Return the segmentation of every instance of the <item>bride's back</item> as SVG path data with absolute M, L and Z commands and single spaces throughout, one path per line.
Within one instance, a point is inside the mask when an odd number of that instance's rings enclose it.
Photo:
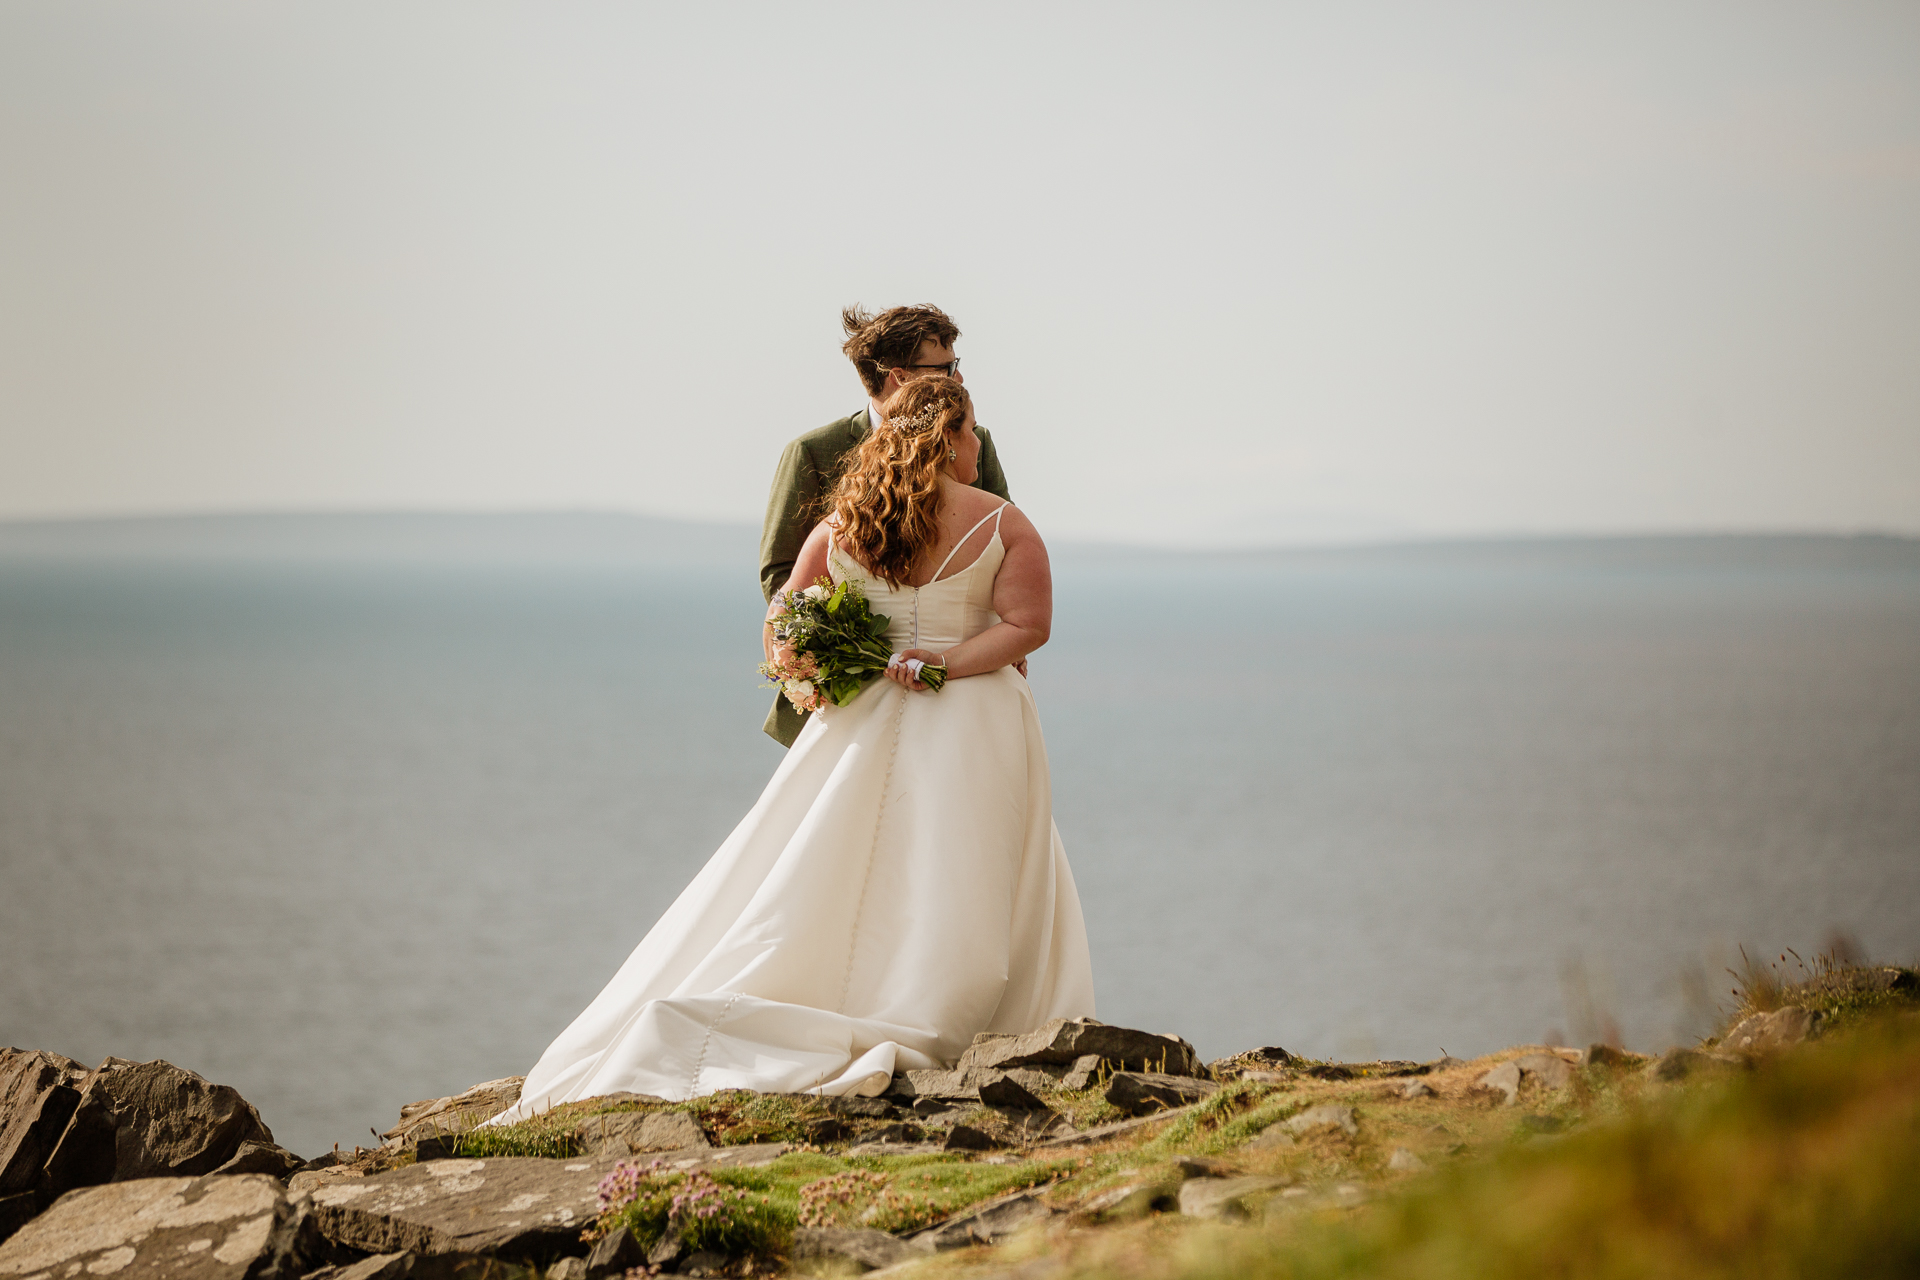
M 1001 621 L 993 607 L 995 581 L 1006 554 L 999 528 L 1006 503 L 992 495 L 949 481 L 950 490 L 939 514 L 940 538 L 916 560 L 910 580 L 893 585 L 869 570 L 835 542 L 828 559 L 829 572 L 836 582 L 852 578 L 860 582 L 874 612 L 889 617 L 888 640 L 895 649 L 949 647 L 977 635 Z

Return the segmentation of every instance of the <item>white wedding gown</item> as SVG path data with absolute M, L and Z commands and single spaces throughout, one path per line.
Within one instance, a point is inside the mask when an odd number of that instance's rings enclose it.
M 877 1095 L 896 1071 L 950 1065 L 980 1031 L 1026 1032 L 1054 1018 L 1094 1015 L 1090 957 L 1076 889 L 1052 815 L 1048 762 L 1034 700 L 1026 681 L 1011 666 L 919 693 L 876 679 L 849 705 L 815 712 L 750 812 L 593 1001 L 549 1047 L 527 1077 L 519 1103 L 489 1123 L 520 1120 L 564 1102 L 626 1090 L 680 1100 L 724 1089 Z M 996 512 L 992 539 L 971 566 L 921 588 L 891 589 L 830 546 L 830 575 L 860 581 L 876 614 L 888 614 L 891 647 L 944 650 L 995 625 L 992 584 L 1004 557 Z

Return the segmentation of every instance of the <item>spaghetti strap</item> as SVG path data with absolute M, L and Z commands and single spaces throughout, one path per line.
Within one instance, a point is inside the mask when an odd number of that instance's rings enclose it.
M 999 519 L 1010 502 L 1003 502 L 999 507 L 982 518 L 956 542 L 933 576 L 929 583 L 940 581 L 943 573 L 953 557 L 958 551 L 973 535 L 990 520 L 994 521 L 996 536 L 999 531 Z

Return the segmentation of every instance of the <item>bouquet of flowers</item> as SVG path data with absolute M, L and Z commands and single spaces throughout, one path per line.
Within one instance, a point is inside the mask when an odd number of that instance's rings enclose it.
M 791 659 L 760 664 L 759 671 L 780 687 L 792 706 L 803 712 L 816 710 L 830 703 L 842 707 L 852 702 L 866 684 L 883 674 L 895 658 L 884 637 L 890 618 L 872 613 L 862 589 L 852 579 L 836 585 L 823 576 L 815 584 L 800 591 L 784 592 L 775 600 L 777 611 L 770 619 L 776 644 L 791 651 Z M 917 664 L 916 677 L 934 691 L 942 687 L 947 676 L 945 667 Z

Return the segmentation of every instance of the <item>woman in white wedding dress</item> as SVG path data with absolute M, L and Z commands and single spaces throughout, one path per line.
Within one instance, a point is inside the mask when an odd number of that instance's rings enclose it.
M 847 705 L 815 712 L 753 808 L 585 1011 L 555 1040 L 529 1074 L 517 1105 L 490 1123 L 512 1122 L 573 1100 L 629 1090 L 679 1100 L 727 1089 L 876 1095 L 897 1071 L 950 1065 L 980 1031 L 1027 1032 L 1054 1018 L 1094 1015 L 1090 959 L 1077 893 L 1052 816 L 1048 762 L 1033 695 L 1014 665 L 1048 638 L 1052 588 L 1044 544 L 1024 514 L 970 484 L 980 448 L 970 398 L 957 381 L 935 376 L 903 386 L 857 451 L 799 557 L 788 590 L 808 587 L 820 576 L 859 580 L 900 656 L 947 665 L 948 683 L 930 692 L 901 664 Z

